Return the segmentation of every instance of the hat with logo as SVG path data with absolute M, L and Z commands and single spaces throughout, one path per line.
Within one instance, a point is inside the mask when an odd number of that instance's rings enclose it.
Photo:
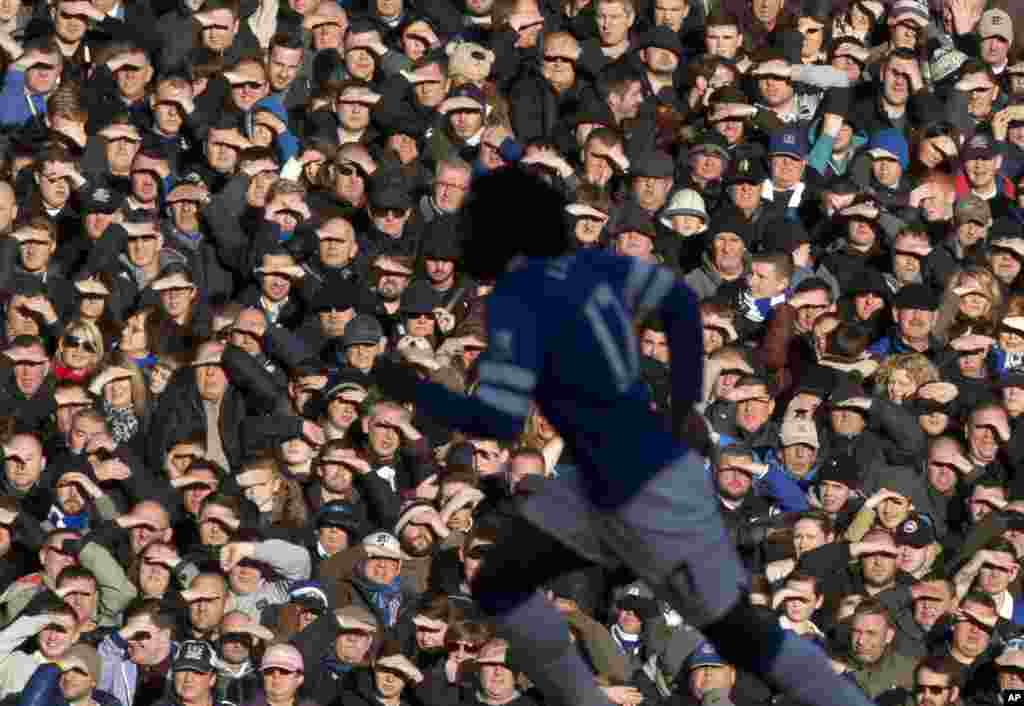
M 957 226 L 969 223 L 976 223 L 986 226 L 990 225 L 992 221 L 992 216 L 991 209 L 987 201 L 974 194 L 969 194 L 957 200 L 954 209 L 954 221 Z
M 189 640 L 181 643 L 172 665 L 172 671 L 176 672 L 183 671 L 191 671 L 203 673 L 211 673 L 215 671 L 216 659 L 216 654 L 211 644 L 205 641 L 195 640 Z
M 783 423 L 780 432 L 780 439 L 783 447 L 799 444 L 804 444 L 812 447 L 818 449 L 820 445 L 817 430 L 815 424 L 810 420 L 798 418 L 790 418 Z
M 363 549 L 370 558 L 381 558 L 398 560 L 402 560 L 403 556 L 399 540 L 392 534 L 385 532 L 375 532 L 364 538 L 362 542 Z
M 480 88 L 470 82 L 451 91 L 446 99 L 439 105 L 437 110 L 443 115 L 456 111 L 467 111 L 484 112 L 486 105 L 486 99 Z
M 894 540 L 898 546 L 909 546 L 917 548 L 923 548 L 937 541 L 934 524 L 929 516 L 916 512 L 911 514 L 895 529 Z
M 834 482 L 842 484 L 852 489 L 858 489 L 861 485 L 861 476 L 860 469 L 855 457 L 850 454 L 843 453 L 834 455 L 825 461 L 821 468 L 817 477 L 817 482 Z
M 802 160 L 806 159 L 809 149 L 808 138 L 805 130 L 798 127 L 785 127 L 771 134 L 769 142 L 769 156 L 788 156 Z
M 1000 38 L 1012 44 L 1014 38 L 1013 21 L 1009 14 L 1001 9 L 993 8 L 984 12 L 978 26 L 978 36 L 983 40 L 994 37 Z
M 496 57 L 494 52 L 477 43 L 471 42 L 452 41 L 446 45 L 445 50 L 449 57 L 448 71 L 450 75 L 457 75 L 465 77 L 474 82 L 484 82 L 490 74 Z
M 105 186 L 97 186 L 80 193 L 80 200 L 81 208 L 84 213 L 94 213 L 111 214 L 117 211 L 123 204 L 125 197 L 123 193 Z
M 727 666 L 727 662 L 721 657 L 710 641 L 701 641 L 686 660 L 685 664 L 685 668 L 688 672 L 701 667 L 714 666 Z
M 738 156 L 732 163 L 724 179 L 724 185 L 731 186 L 742 183 L 760 184 L 768 178 L 768 172 L 762 159 L 754 154 L 749 156 Z
M 293 586 L 289 592 L 289 602 L 297 604 L 317 612 L 322 612 L 327 610 L 329 603 L 326 594 L 318 581 L 307 580 L 298 582 Z
M 322 505 L 316 514 L 315 525 L 318 529 L 324 527 L 333 527 L 343 529 L 350 533 L 361 534 L 362 523 L 352 504 L 343 500 L 334 500 Z
M 903 22 L 911 22 L 920 27 L 926 27 L 929 23 L 929 12 L 927 7 L 917 0 L 899 0 L 893 5 L 889 15 L 889 24 L 897 24 Z
M 901 131 L 894 129 L 884 129 L 873 134 L 867 147 L 869 155 L 875 159 L 888 159 L 897 161 L 904 170 L 909 165 L 909 147 L 906 140 Z
M 366 314 L 359 314 L 346 325 L 342 339 L 344 348 L 354 345 L 377 345 L 383 336 L 383 330 L 379 322 L 374 316 Z

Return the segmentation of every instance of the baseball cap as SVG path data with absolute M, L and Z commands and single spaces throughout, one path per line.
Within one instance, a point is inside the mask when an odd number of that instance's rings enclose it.
M 978 35 L 983 40 L 993 37 L 997 37 L 1001 38 L 1007 42 L 1012 43 L 1014 36 L 1013 21 L 1009 14 L 1003 10 L 998 8 L 993 8 L 984 12 L 978 26 Z
M 745 156 L 735 160 L 731 166 L 724 179 L 725 186 L 730 186 L 742 183 L 746 183 L 761 184 L 768 176 L 768 172 L 761 158 L 757 156 Z
M 216 658 L 214 649 L 209 642 L 197 640 L 189 640 L 181 643 L 172 665 L 172 671 L 193 671 L 203 673 L 212 673 L 215 669 Z
M 335 616 L 339 629 L 345 631 L 353 631 L 376 632 L 378 628 L 378 621 L 368 610 L 356 605 L 352 604 L 341 609 L 335 610 Z
M 352 504 L 343 500 L 334 500 L 322 505 L 316 515 L 315 524 L 317 528 L 326 527 L 337 527 L 352 532 L 357 532 L 361 526 L 361 522 Z
M 84 192 L 80 196 L 81 210 L 85 213 L 96 213 L 111 214 L 117 211 L 122 205 L 124 201 L 124 194 L 114 189 L 104 186 L 98 186 Z
M 354 345 L 377 345 L 384 334 L 380 324 L 373 315 L 359 314 L 346 325 L 342 339 L 344 348 Z
M 961 153 L 962 161 L 994 159 L 997 155 L 997 148 L 990 136 L 983 134 L 976 134 L 970 138 L 964 147 Z
M 809 149 L 806 131 L 796 127 L 786 127 L 771 134 L 769 142 L 769 156 L 783 155 L 790 156 L 801 160 L 806 159 Z
M 694 142 L 689 150 L 691 154 L 702 153 L 711 153 L 717 155 L 727 162 L 730 161 L 731 157 L 727 141 L 721 134 L 716 131 L 704 131 Z
M 889 159 L 897 161 L 904 170 L 909 165 L 909 149 L 906 139 L 900 131 L 895 129 L 884 129 L 873 134 L 868 145 L 868 152 L 873 159 Z
M 934 311 L 938 309 L 938 294 L 925 284 L 913 284 L 904 285 L 895 296 L 892 306 L 896 309 L 914 309 L 926 311 Z
M 708 641 L 701 641 L 687 659 L 685 665 L 686 671 L 691 671 L 700 667 L 713 666 L 727 666 L 727 662 L 721 657 L 713 645 Z
M 60 661 L 61 672 L 65 672 L 76 669 L 84 672 L 93 677 L 98 681 L 101 674 L 101 661 L 96 649 L 88 644 L 78 643 L 71 647 Z
M 974 194 L 969 194 L 957 200 L 954 210 L 954 221 L 956 225 L 962 225 L 966 223 L 973 222 L 988 226 L 992 220 L 991 209 L 988 202 Z
M 835 455 L 826 460 L 820 470 L 817 478 L 818 482 L 835 482 L 845 485 L 850 488 L 859 488 L 861 484 L 859 466 L 855 457 L 850 454 L 843 453 Z
M 804 444 L 812 447 L 816 449 L 820 447 L 817 430 L 814 423 L 805 419 L 791 418 L 784 422 L 780 431 L 780 438 L 782 446 L 784 447 L 796 444 Z
M 451 91 L 448 96 L 438 107 L 438 112 L 445 115 L 453 111 L 468 111 L 483 112 L 486 105 L 486 99 L 480 88 L 470 82 Z
M 895 529 L 894 538 L 897 546 L 911 546 L 917 548 L 923 548 L 936 541 L 936 536 L 934 524 L 929 516 L 914 512 Z
M 260 667 L 261 672 L 273 668 L 277 668 L 292 672 L 304 672 L 304 666 L 303 657 L 297 648 L 292 645 L 284 643 L 279 643 L 269 647 L 264 654 Z
M 328 599 L 321 585 L 316 581 L 309 580 L 297 582 L 289 592 L 289 602 L 298 604 L 317 612 L 321 612 L 326 611 L 328 604 Z
M 362 545 L 367 555 L 371 558 L 379 558 L 392 559 L 401 561 L 403 557 L 400 542 L 394 535 L 386 532 L 376 532 L 369 535 L 363 539 Z

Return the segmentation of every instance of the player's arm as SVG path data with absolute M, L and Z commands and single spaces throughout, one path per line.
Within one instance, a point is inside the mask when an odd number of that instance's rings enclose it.
M 490 330 L 488 350 L 481 355 L 479 366 L 479 384 L 474 395 L 468 396 L 452 392 L 443 385 L 418 379 L 415 372 L 407 367 L 384 358 L 379 358 L 373 372 L 384 394 L 400 400 L 414 402 L 417 408 L 463 432 L 499 439 L 514 439 L 521 433 L 529 412 L 542 358 L 536 320 L 523 304 L 508 297 L 498 298 L 491 297 L 488 308 Z
M 631 266 L 625 289 L 629 306 L 639 319 L 656 313 L 663 321 L 671 356 L 672 402 L 675 429 L 681 429 L 694 404 L 700 401 L 703 382 L 703 334 L 697 297 L 689 287 L 669 270 L 636 260 Z

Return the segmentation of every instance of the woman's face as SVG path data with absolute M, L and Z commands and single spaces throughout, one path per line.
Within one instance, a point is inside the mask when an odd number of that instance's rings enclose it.
M 161 395 L 170 380 L 172 373 L 170 369 L 162 365 L 158 365 L 153 367 L 150 375 L 149 390 L 154 397 Z
M 971 293 L 961 297 L 959 309 L 961 314 L 971 319 L 981 319 L 987 316 L 991 308 L 988 298 L 979 293 Z
M 61 346 L 61 359 L 66 366 L 73 370 L 82 370 L 94 365 L 97 361 L 97 348 L 89 337 L 87 332 L 80 330 L 76 330 L 65 335 Z
M 896 369 L 892 371 L 886 384 L 887 395 L 891 401 L 902 404 L 905 400 L 914 395 L 918 386 L 907 371 L 902 369 Z
M 81 296 L 79 306 L 79 313 L 82 318 L 93 322 L 98 321 L 103 314 L 105 306 L 106 298 L 101 296 Z
M 793 542 L 795 554 L 798 559 L 805 553 L 822 546 L 829 541 L 829 537 L 823 532 L 820 523 L 814 520 L 804 519 L 799 521 L 794 525 L 793 536 Z

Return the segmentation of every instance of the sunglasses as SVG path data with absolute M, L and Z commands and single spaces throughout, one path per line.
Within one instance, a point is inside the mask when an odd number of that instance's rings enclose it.
M 252 643 L 252 636 L 246 633 L 230 632 L 222 635 L 220 641 L 222 645 L 228 643 L 241 644 L 247 647 L 251 647 Z
M 68 348 L 85 350 L 91 353 L 96 353 L 97 349 L 94 343 L 74 335 L 66 335 L 64 339 L 64 347 Z
M 140 643 L 148 640 L 152 638 L 152 633 L 145 631 L 139 631 L 128 637 L 126 641 L 132 642 L 136 642 Z
M 47 361 L 20 360 L 19 360 L 13 362 L 14 367 L 38 367 L 46 365 Z
M 481 646 L 477 644 L 466 641 L 459 641 L 457 642 L 446 643 L 445 649 L 450 652 L 462 652 L 468 654 L 477 654 L 479 651 Z
M 372 210 L 375 217 L 383 218 L 388 217 L 395 219 L 404 218 L 408 211 L 407 209 L 391 208 L 385 208 L 381 209 L 373 208 Z
M 965 615 L 955 622 L 958 624 L 969 623 L 981 631 L 989 635 L 990 635 L 994 632 L 995 628 L 994 626 L 990 626 L 970 616 Z
M 917 684 L 914 689 L 914 693 L 919 694 L 939 695 L 952 688 L 949 686 L 945 686 L 926 684 Z

